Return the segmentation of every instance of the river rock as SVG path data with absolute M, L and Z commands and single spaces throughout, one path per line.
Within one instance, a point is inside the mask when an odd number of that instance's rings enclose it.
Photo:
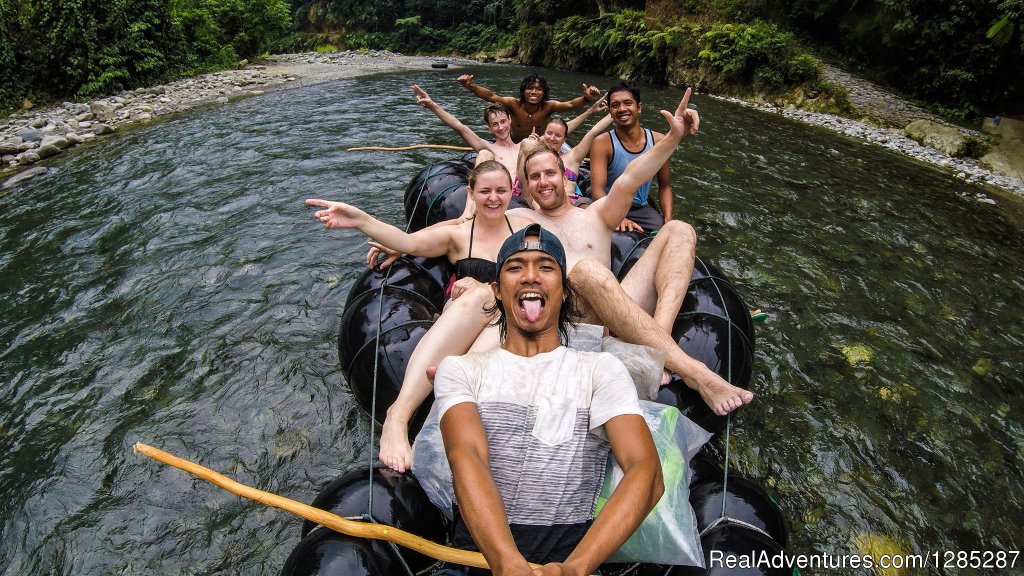
M 92 120 L 94 118 L 94 114 L 90 111 L 89 111 L 78 114 L 74 119 L 79 122 L 84 121 Z
M 51 171 L 51 169 L 40 166 L 30 168 L 4 181 L 0 188 L 7 189 L 12 187 L 20 183 L 47 173 Z
M 18 151 L 22 152 L 34 149 L 39 145 L 39 141 L 28 141 L 26 142 L 22 142 L 18 147 Z
M 41 141 L 40 150 L 49 145 L 54 146 L 61 150 L 68 148 L 72 144 L 65 136 L 62 135 L 58 136 L 48 136 Z
M 70 132 L 65 135 L 69 142 L 73 145 L 81 144 L 84 140 L 80 135 L 75 132 Z
M 39 159 L 50 157 L 59 154 L 61 151 L 61 149 L 53 144 L 46 143 L 40 146 L 35 152 L 38 156 Z
M 42 140 L 42 133 L 38 130 L 27 128 L 17 131 L 17 136 L 21 138 L 25 142 L 37 142 Z
M 997 144 L 991 148 L 987 154 L 981 158 L 982 163 L 994 170 L 1000 172 L 1020 181 L 1024 181 L 1024 121 L 1008 118 L 1002 118 L 997 125 L 993 118 L 986 118 L 983 123 L 983 131 L 999 136 Z
M 113 132 L 114 128 L 106 124 L 98 124 L 93 128 L 93 132 L 98 135 L 107 134 Z
M 16 165 L 16 156 L 8 154 L 9 155 L 3 155 L 0 159 L 0 163 L 10 165 Z
M 924 145 L 929 146 L 949 156 L 957 158 L 964 156 L 968 148 L 969 139 L 957 129 L 928 120 L 915 120 L 907 125 L 904 131 L 906 136 Z
M 18 155 L 17 162 L 22 165 L 26 165 L 34 163 L 39 161 L 40 159 L 39 155 L 33 151 L 29 151 Z
M 18 148 L 21 143 L 19 138 L 16 142 L 13 138 L 0 143 L 0 155 L 11 155 L 16 154 L 19 150 Z
M 97 101 L 90 104 L 90 110 L 94 116 L 94 119 L 101 121 L 110 121 L 114 119 L 115 115 L 114 109 L 105 102 L 101 101 Z

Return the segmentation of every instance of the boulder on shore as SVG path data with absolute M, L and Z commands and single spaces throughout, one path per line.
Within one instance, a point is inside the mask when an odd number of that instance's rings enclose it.
M 997 124 L 995 119 L 986 118 L 983 124 L 983 131 L 999 136 L 999 142 L 986 155 L 981 158 L 982 163 L 988 166 L 993 170 L 1004 174 L 1012 178 L 1024 180 L 1024 120 L 1019 120 L 1008 118 L 1001 118 Z
M 905 127 L 904 131 L 907 137 L 913 139 L 921 144 L 935 149 L 950 157 L 962 157 L 968 152 L 969 138 L 955 128 L 924 119 L 912 122 Z

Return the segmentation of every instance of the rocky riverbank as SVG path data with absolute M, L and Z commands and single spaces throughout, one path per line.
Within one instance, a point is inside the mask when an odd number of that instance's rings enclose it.
M 18 173 L 4 181 L 2 187 L 6 188 L 46 172 L 45 163 L 36 164 L 68 149 L 129 127 L 149 122 L 160 117 L 184 112 L 199 107 L 218 104 L 262 94 L 270 90 L 368 74 L 430 68 L 436 63 L 470 62 L 448 58 L 406 56 L 385 51 L 372 51 L 364 53 L 303 54 L 277 55 L 257 63 L 241 62 L 238 69 L 222 71 L 146 88 L 141 88 L 85 103 L 66 102 L 51 108 L 24 110 L 0 121 L 0 175 Z
M 0 122 L 0 169 L 9 172 L 24 171 L 3 182 L 5 188 L 46 171 L 39 161 L 56 155 L 69 148 L 130 126 L 151 121 L 158 117 L 261 94 L 265 91 L 367 74 L 429 68 L 437 62 L 454 65 L 469 64 L 473 61 L 445 58 L 406 56 L 385 51 L 372 51 L 365 53 L 348 52 L 325 54 L 309 53 L 271 56 L 268 60 L 252 64 L 245 63 L 240 68 L 177 81 L 164 85 L 130 91 L 85 103 L 65 103 L 54 108 L 19 112 Z M 933 115 L 870 83 L 826 65 L 825 74 L 829 80 L 847 88 L 851 101 L 861 121 L 765 103 L 726 99 L 822 127 L 881 146 L 948 170 L 964 181 L 1001 188 L 1024 196 L 1024 179 L 1012 169 L 995 173 L 976 159 L 957 157 L 955 151 L 944 152 L 910 138 L 905 127 L 910 123 L 928 123 L 961 133 L 965 139 L 979 141 L 985 138 L 980 133 L 949 125 Z M 980 202 L 996 202 L 985 193 L 972 193 Z
M 823 74 L 827 80 L 846 89 L 857 120 L 799 109 L 794 106 L 782 106 L 762 101 L 749 101 L 726 97 L 722 99 L 778 114 L 812 125 L 824 127 L 839 133 L 881 146 L 949 171 L 960 180 L 1000 188 L 1024 197 L 1024 175 L 1019 167 L 1024 165 L 1024 157 L 1020 157 L 1019 135 L 1014 134 L 1019 121 L 1009 120 L 994 123 L 991 118 L 985 121 L 987 132 L 997 135 L 993 148 L 980 159 L 963 156 L 971 146 L 986 143 L 990 140 L 984 133 L 954 125 L 883 88 L 824 63 Z M 996 203 L 986 193 L 972 193 L 981 202 Z M 1003 160 L 1008 156 L 1014 157 L 1009 161 Z

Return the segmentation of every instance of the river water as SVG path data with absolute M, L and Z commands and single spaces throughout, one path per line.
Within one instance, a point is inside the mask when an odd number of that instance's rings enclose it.
M 258 487 L 307 502 L 335 476 L 368 463 L 369 418 L 350 400 L 336 356 L 336 333 L 347 288 L 360 273 L 365 240 L 356 232 L 323 231 L 301 201 L 311 195 L 349 201 L 398 224 L 403 188 L 420 165 L 453 155 L 436 151 L 346 153 L 346 146 L 462 142 L 416 104 L 407 84 L 417 82 L 469 124 L 480 127 L 481 103 L 467 96 L 452 70 L 352 79 L 269 94 L 147 126 L 72 152 L 52 163 L 57 172 L 0 195 L 0 519 L 3 574 L 276 574 L 299 537 L 299 521 L 131 453 L 133 442 L 147 442 Z M 770 314 L 758 330 L 753 403 L 735 419 L 730 448 L 733 469 L 756 480 L 777 498 L 787 518 L 791 552 L 845 554 L 875 545 L 905 552 L 1020 549 L 1024 544 L 1024 398 L 1020 389 L 1024 356 L 1024 210 L 1011 199 L 989 206 L 959 195 L 974 188 L 946 174 L 888 151 L 757 111 L 698 96 L 702 133 L 683 144 L 671 162 L 679 216 L 697 227 L 700 254 L 723 267 L 750 304 Z M 470 70 L 481 84 L 514 94 L 523 68 L 483 66 Z M 656 108 L 674 105 L 678 90 L 645 86 L 644 123 L 660 130 Z M 580 80 L 608 86 L 610 79 L 548 71 L 556 99 L 573 98 Z

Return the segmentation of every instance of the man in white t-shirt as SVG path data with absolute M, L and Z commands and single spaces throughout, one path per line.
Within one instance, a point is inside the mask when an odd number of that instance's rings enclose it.
M 497 257 L 498 281 L 493 285 L 502 336 L 501 348 L 446 358 L 438 367 L 435 380 L 435 400 L 440 417 L 440 428 L 451 469 L 457 505 L 453 545 L 482 552 L 495 575 L 589 574 L 628 539 L 661 497 L 663 490 L 660 462 L 648 428 L 640 412 L 635 389 L 625 366 L 608 353 L 579 351 L 562 345 L 576 310 L 575 294 L 567 278 L 564 248 L 556 237 L 535 223 L 507 238 Z M 609 447 L 625 474 L 596 520 L 593 515 L 595 501 L 601 489 Z M 446 569 L 447 574 L 475 574 L 469 569 Z M 533 570 L 527 562 L 544 565 Z

